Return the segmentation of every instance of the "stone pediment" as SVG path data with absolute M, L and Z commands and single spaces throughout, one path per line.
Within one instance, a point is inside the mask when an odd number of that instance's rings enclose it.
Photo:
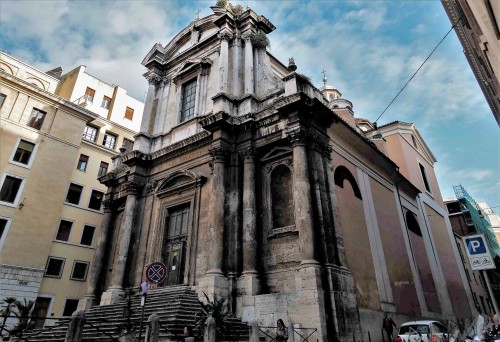
M 192 188 L 202 183 L 205 178 L 204 176 L 198 175 L 188 170 L 179 170 L 174 172 L 169 175 L 164 179 L 160 181 L 155 192 L 157 196 L 161 197 L 168 194 L 181 192 Z
M 289 156 L 292 152 L 291 148 L 285 147 L 275 147 L 269 152 L 260 159 L 263 161 L 267 161 L 284 157 Z

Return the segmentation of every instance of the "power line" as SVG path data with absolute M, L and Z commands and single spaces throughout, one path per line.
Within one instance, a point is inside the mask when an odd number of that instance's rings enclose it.
M 401 89 L 382 112 L 375 121 L 374 123 L 376 123 L 380 118 L 387 110 L 401 93 L 407 86 L 410 82 L 424 65 L 443 41 L 445 40 L 448 35 L 458 24 L 461 21 L 462 17 L 460 17 L 457 21 L 450 29 L 441 40 L 434 48 L 431 52 L 415 72 Z

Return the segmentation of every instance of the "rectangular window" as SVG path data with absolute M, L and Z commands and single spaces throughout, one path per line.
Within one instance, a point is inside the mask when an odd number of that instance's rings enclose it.
M 50 257 L 49 256 L 47 263 L 45 274 L 44 276 L 49 277 L 61 278 L 62 273 L 63 271 L 65 260 L 64 258 Z
M 431 192 L 431 190 L 427 177 L 425 169 L 423 165 L 419 163 L 419 166 L 422 177 L 424 184 L 425 187 L 428 192 Z
M 8 229 L 9 219 L 5 218 L 0 218 L 0 251 L 6 238 L 7 233 Z
M 105 109 L 109 109 L 110 108 L 111 98 L 110 98 L 106 96 L 104 96 L 101 104 L 101 107 Z
M 86 91 L 84 97 L 84 99 L 88 102 L 93 102 L 93 101 L 95 94 L 95 90 L 92 89 L 88 87 L 87 86 Z
M 97 135 L 98 129 L 95 127 L 87 125 L 84 130 L 83 137 L 83 139 L 88 141 L 95 142 L 96 142 Z
M 182 89 L 181 108 L 181 117 L 180 121 L 183 122 L 193 117 L 194 113 L 195 106 L 196 86 L 196 79 L 184 84 Z
M 29 118 L 28 121 L 27 126 L 40 130 L 44 121 L 46 114 L 46 112 L 40 110 L 35 108 L 33 108 Z
M 72 270 L 70 279 L 75 280 L 77 280 L 86 281 L 87 271 L 89 264 L 88 262 L 79 261 L 75 261 L 73 266 L 73 270 Z
M 1 108 L 6 98 L 6 95 L 0 93 L 0 108 Z
M 91 246 L 92 244 L 95 231 L 95 226 L 85 225 L 83 231 L 80 243 L 82 245 Z
M 125 153 L 131 152 L 133 149 L 133 143 L 134 145 L 133 141 L 132 141 L 128 139 L 124 138 L 123 141 L 123 148 L 124 146 L 126 150 Z
M 129 120 L 132 120 L 133 119 L 134 111 L 132 108 L 128 107 L 126 107 L 126 109 L 124 117 Z
M 56 237 L 56 240 L 63 241 L 68 241 L 72 227 L 73 222 L 65 220 L 61 220 L 60 223 Z
M 13 203 L 14 203 L 16 199 L 23 180 L 20 178 L 15 177 L 7 175 L 6 175 L 5 179 L 2 185 L 0 192 L 0 201 L 4 202 Z
M 88 207 L 91 209 L 98 210 L 100 210 L 102 201 L 103 199 L 104 193 L 96 190 L 93 190 L 91 194 L 91 195 Z
M 85 155 L 81 154 L 77 165 L 77 170 L 84 172 L 86 171 L 86 169 L 88 162 L 89 157 Z
M 35 144 L 21 139 L 18 146 L 13 158 L 13 161 L 23 164 L 28 165 L 32 154 L 34 150 L 35 146 Z
M 117 136 L 111 133 L 107 132 L 104 137 L 102 145 L 110 149 L 114 149 L 116 145 Z
M 78 205 L 80 200 L 81 194 L 83 190 L 83 186 L 71 183 L 68 192 L 66 199 L 66 202 L 73 204 Z
M 79 300 L 77 299 L 66 299 L 65 305 L 62 316 L 71 316 L 77 309 Z
M 172 209 L 171 211 L 169 210 L 168 220 L 168 224 L 167 237 L 170 238 L 187 234 L 190 209 L 189 205 L 186 206 Z
M 108 163 L 104 162 L 101 161 L 98 173 L 98 177 L 105 175 L 107 172 L 109 165 Z

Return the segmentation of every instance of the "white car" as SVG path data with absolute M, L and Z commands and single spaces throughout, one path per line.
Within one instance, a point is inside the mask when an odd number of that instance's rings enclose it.
M 431 320 L 424 320 L 420 321 L 413 321 L 404 323 L 400 326 L 397 338 L 397 342 L 444 342 L 448 340 L 448 334 L 447 330 L 440 322 Z

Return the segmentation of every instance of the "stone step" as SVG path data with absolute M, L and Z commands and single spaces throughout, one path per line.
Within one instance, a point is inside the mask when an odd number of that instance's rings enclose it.
M 196 292 L 188 286 L 175 286 L 171 287 L 152 289 L 148 294 L 144 314 L 144 322 L 153 313 L 159 314 L 161 323 L 160 336 L 164 339 L 178 340 L 182 335 L 184 325 L 194 326 L 196 313 L 200 311 L 200 306 Z M 82 341 L 99 341 L 110 340 L 110 336 L 118 337 L 117 328 L 124 325 L 128 319 L 123 316 L 127 307 L 127 301 L 110 305 L 93 307 L 85 312 L 86 321 Z M 61 322 L 54 327 L 50 327 L 50 331 L 32 331 L 28 336 L 33 335 L 34 340 L 42 342 L 48 341 L 55 342 L 63 342 L 67 330 L 68 322 Z M 249 328 L 236 317 L 228 317 L 227 319 L 230 330 L 228 337 L 221 340 L 242 341 L 248 341 Z M 136 293 L 131 299 L 131 310 L 130 321 L 138 328 L 143 307 L 140 307 L 141 295 Z M 142 337 L 145 333 L 146 323 L 143 326 Z

